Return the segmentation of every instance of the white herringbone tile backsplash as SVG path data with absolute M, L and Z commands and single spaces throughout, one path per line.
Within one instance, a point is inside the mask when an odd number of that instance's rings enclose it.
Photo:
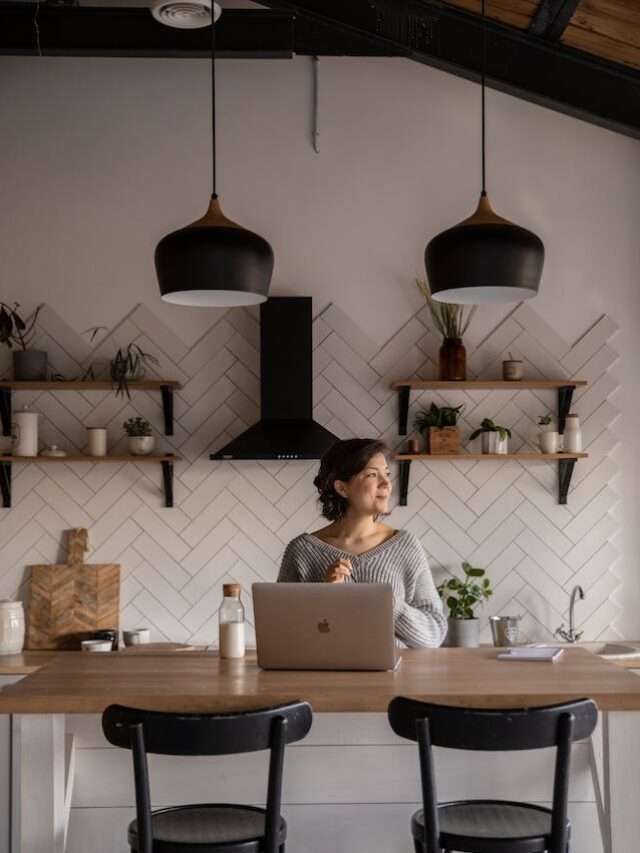
M 88 526 L 92 549 L 88 561 L 122 563 L 121 627 L 150 626 L 155 640 L 215 643 L 222 582 L 240 581 L 249 622 L 253 622 L 250 589 L 254 580 L 274 580 L 285 544 L 298 533 L 322 526 L 312 484 L 316 462 L 210 462 L 207 455 L 259 419 L 259 327 L 257 310 L 233 309 L 218 317 L 208 332 L 190 349 L 145 306 L 140 306 L 93 347 L 48 306 L 41 312 L 41 343 L 56 371 L 68 377 L 80 376 L 89 362 L 109 358 L 117 346 L 132 340 L 159 358 L 158 377 L 181 380 L 183 388 L 175 398 L 175 436 L 163 437 L 160 395 L 136 391 L 129 402 L 106 392 L 18 392 L 13 406 L 26 404 L 39 412 L 42 444 L 58 443 L 73 454 L 83 450 L 86 425 L 107 425 L 112 453 L 125 448 L 121 423 L 135 413 L 149 418 L 157 432 L 157 449 L 178 452 L 185 460 L 175 465 L 175 508 L 163 507 L 160 465 L 71 463 L 54 466 L 35 463 L 14 465 L 13 508 L 0 511 L 0 597 L 27 597 L 30 564 L 59 561 L 64 555 L 65 529 Z M 544 641 L 566 616 L 569 590 L 577 582 L 587 591 L 578 613 L 587 637 L 615 636 L 619 607 L 612 597 L 620 581 L 615 569 L 620 555 L 613 541 L 620 526 L 612 513 L 617 502 L 614 421 L 619 414 L 610 399 L 618 384 L 610 369 L 618 357 L 611 344 L 617 326 L 606 316 L 601 317 L 574 343 L 565 341 L 524 303 L 494 328 L 480 317 L 466 335 L 470 378 L 498 378 L 506 351 L 524 358 L 527 378 L 573 377 L 588 380 L 588 386 L 575 394 L 573 409 L 580 414 L 588 458 L 576 464 L 568 505 L 558 506 L 556 463 L 445 461 L 412 465 L 408 507 L 394 507 L 389 523 L 412 530 L 425 546 L 437 581 L 466 559 L 487 569 L 496 591 L 485 613 L 521 613 L 524 636 Z M 388 384 L 397 378 L 434 378 L 439 338 L 430 330 L 424 309 L 414 316 L 381 348 L 334 304 L 314 320 L 315 418 L 339 436 L 381 436 L 392 450 L 404 443 L 397 434 L 397 397 Z M 431 392 L 412 395 L 410 415 L 429 402 L 464 404 L 463 441 L 484 416 L 513 429 L 512 452 L 535 441 L 537 415 L 556 410 L 555 391 L 506 391 L 448 391 L 445 398 Z

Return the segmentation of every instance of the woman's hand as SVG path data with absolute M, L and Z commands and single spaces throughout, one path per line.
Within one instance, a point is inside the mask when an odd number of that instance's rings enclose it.
M 344 583 L 346 578 L 351 575 L 352 569 L 350 561 L 347 559 L 336 559 L 327 569 L 325 575 L 325 582 L 332 583 Z

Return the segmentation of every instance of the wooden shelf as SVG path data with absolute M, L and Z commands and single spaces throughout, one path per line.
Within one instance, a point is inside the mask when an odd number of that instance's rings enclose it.
M 0 389 L 15 390 L 111 390 L 119 384 L 115 381 L 68 380 L 54 381 L 18 381 L 9 380 L 0 382 Z M 165 386 L 174 389 L 182 388 L 180 381 L 168 380 L 137 380 L 127 381 L 127 385 L 130 389 L 143 390 L 160 390 Z
M 539 452 L 503 454 L 462 453 L 456 454 L 395 454 L 393 458 L 397 461 L 429 461 L 434 460 L 479 461 L 483 460 L 500 461 L 514 460 L 519 461 L 535 461 L 564 460 L 584 458 L 588 457 L 588 453 L 563 453 L 543 454 Z
M 559 380 L 476 380 L 454 381 L 419 380 L 394 380 L 389 387 L 396 389 L 406 387 L 413 389 L 431 389 L 435 390 L 442 389 L 467 388 L 479 390 L 522 389 L 554 389 L 568 387 L 574 388 L 587 385 L 587 381 L 567 379 Z
M 165 499 L 165 507 L 173 507 L 173 463 L 180 460 L 180 456 L 172 454 L 149 455 L 120 455 L 98 456 L 78 455 L 54 456 L 26 456 L 0 455 L 0 492 L 2 493 L 3 507 L 11 507 L 12 489 L 12 464 L 17 463 L 31 463 L 35 462 L 54 463 L 83 462 L 97 463 L 110 462 L 128 463 L 133 462 L 159 463 L 162 468 Z

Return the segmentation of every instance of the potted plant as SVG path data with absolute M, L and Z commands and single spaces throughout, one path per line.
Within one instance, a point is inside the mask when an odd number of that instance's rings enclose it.
M 29 348 L 36 334 L 36 323 L 42 305 L 38 306 L 29 321 L 25 321 L 18 311 L 20 304 L 15 302 L 12 308 L 4 302 L 0 302 L 0 343 L 4 344 L 12 351 L 13 369 L 13 376 L 16 381 L 42 381 L 47 379 L 47 352 Z
M 482 454 L 508 454 L 508 440 L 511 436 L 511 432 L 507 427 L 496 425 L 489 417 L 482 420 L 480 427 L 473 432 L 470 436 L 470 440 L 473 440 L 482 434 Z
M 493 594 L 491 588 L 489 579 L 485 577 L 485 569 L 475 568 L 465 561 L 462 565 L 464 580 L 453 577 L 445 581 L 438 586 L 438 592 L 449 610 L 448 629 L 446 644 L 451 647 L 477 647 L 479 643 L 479 619 L 474 616 L 475 608 Z
M 437 330 L 443 337 L 443 342 L 439 351 L 439 368 L 438 377 L 440 381 L 461 381 L 466 380 L 466 352 L 462 339 L 477 309 L 477 305 L 471 306 L 468 313 L 464 313 L 466 306 L 433 301 L 427 281 L 416 277 L 416 285 L 426 301 L 428 309 Z
M 139 417 L 133 417 L 124 422 L 123 426 L 128 437 L 128 447 L 130 452 L 134 455 L 147 455 L 151 453 L 154 447 L 155 440 L 152 434 L 151 424 L 145 418 Z
M 128 382 L 142 379 L 146 372 L 146 366 L 150 364 L 159 365 L 158 360 L 152 355 L 143 351 L 138 344 L 131 342 L 125 346 L 119 348 L 110 363 L 110 375 L 112 380 L 117 383 L 116 396 L 126 394 L 130 400 L 130 394 Z
M 464 406 L 452 407 L 447 406 L 439 407 L 432 402 L 429 409 L 418 412 L 414 420 L 414 428 L 425 436 L 425 446 L 426 452 L 435 455 L 458 454 L 460 449 L 459 429 L 457 422 Z
M 538 434 L 538 438 L 540 450 L 543 454 L 552 454 L 558 452 L 559 438 L 559 433 L 552 428 L 552 416 L 550 412 L 546 414 L 538 417 L 538 425 L 543 427 L 542 431 Z

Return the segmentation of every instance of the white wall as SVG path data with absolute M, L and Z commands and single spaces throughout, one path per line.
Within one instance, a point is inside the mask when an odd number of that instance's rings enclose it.
M 317 312 L 333 301 L 381 347 L 421 306 L 411 276 L 422 268 L 423 245 L 434 234 L 472 211 L 479 191 L 479 91 L 476 85 L 401 59 L 321 59 L 320 156 L 310 147 L 310 61 L 221 61 L 219 75 L 219 191 L 226 214 L 270 239 L 277 257 L 272 294 L 313 294 Z M 18 299 L 29 308 L 45 300 L 77 331 L 98 323 L 113 327 L 142 302 L 190 348 L 213 323 L 210 312 L 166 306 L 158 298 L 152 263 L 153 247 L 161 235 L 201 215 L 209 196 L 208 73 L 205 61 L 5 58 L 0 59 L 0 124 L 2 131 L 0 238 L 2 299 Z M 618 462 L 623 464 L 622 563 L 623 586 L 612 594 L 624 605 L 617 632 L 640 637 L 636 556 L 640 543 L 636 525 L 638 458 L 634 425 L 640 412 L 634 372 L 640 355 L 640 337 L 636 332 L 640 309 L 635 279 L 640 253 L 636 232 L 640 202 L 640 145 L 634 141 L 498 93 L 488 92 L 488 184 L 495 211 L 537 232 L 545 242 L 547 257 L 542 289 L 534 307 L 565 341 L 574 342 L 605 312 L 621 328 L 616 347 L 623 357 L 615 369 L 621 380 Z M 495 309 L 495 325 L 514 307 Z M 494 322 L 486 308 L 481 322 L 489 328 Z

